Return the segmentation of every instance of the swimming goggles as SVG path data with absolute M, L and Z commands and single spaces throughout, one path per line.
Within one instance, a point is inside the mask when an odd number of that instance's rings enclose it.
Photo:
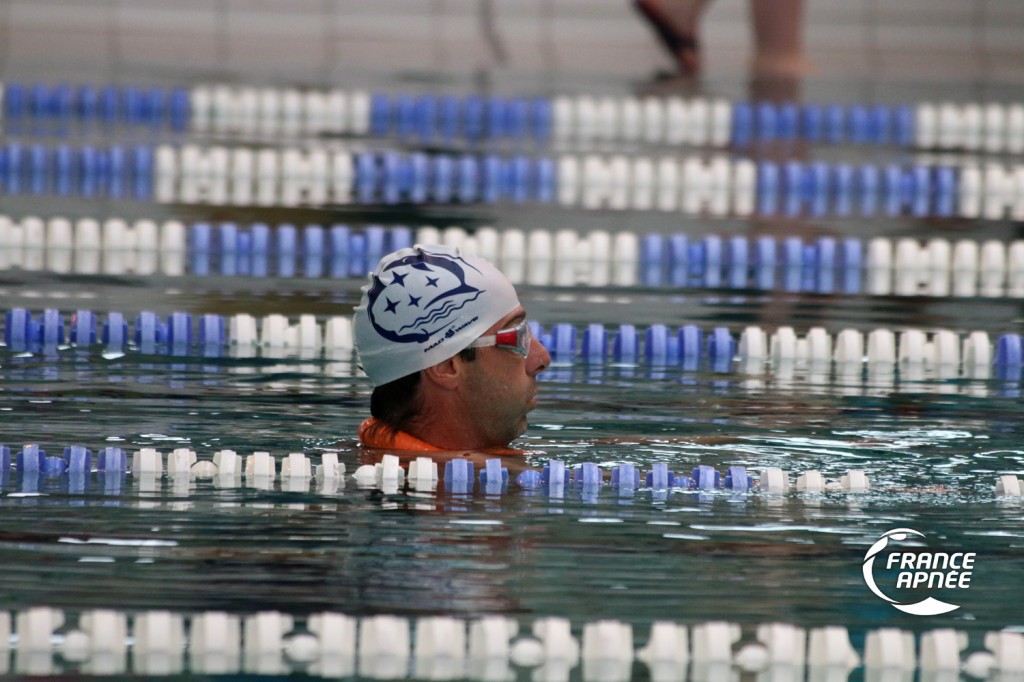
M 516 326 L 498 331 L 493 335 L 479 337 L 466 347 L 471 348 L 494 346 L 509 350 L 525 358 L 528 356 L 532 339 L 532 334 L 528 324 L 525 320 Z

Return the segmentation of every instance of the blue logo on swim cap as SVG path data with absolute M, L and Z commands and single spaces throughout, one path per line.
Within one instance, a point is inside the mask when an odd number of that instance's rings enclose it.
M 456 321 L 456 313 L 480 296 L 485 291 L 466 283 L 466 268 L 482 275 L 479 271 L 460 257 L 420 251 L 390 263 L 379 273 L 372 275 L 372 285 L 367 293 L 368 300 L 367 313 L 373 328 L 385 339 L 399 343 L 423 343 Z

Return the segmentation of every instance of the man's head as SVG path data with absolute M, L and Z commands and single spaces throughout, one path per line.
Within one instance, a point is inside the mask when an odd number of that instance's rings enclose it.
M 444 246 L 418 246 L 386 255 L 371 275 L 355 314 L 355 341 L 363 369 L 375 385 L 370 412 L 393 428 L 420 432 L 415 434 L 441 447 L 501 447 L 526 430 L 525 414 L 535 406 L 536 375 L 551 363 L 545 348 L 530 338 L 524 311 L 510 281 L 489 262 Z

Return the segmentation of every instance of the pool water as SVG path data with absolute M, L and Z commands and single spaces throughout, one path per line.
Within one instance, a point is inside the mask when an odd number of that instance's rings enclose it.
M 353 435 L 367 412 L 369 382 L 353 374 L 352 362 L 305 358 L 181 358 L 134 353 L 105 359 L 98 351 L 63 350 L 55 355 L 4 354 L 0 395 L 3 441 L 15 451 L 31 441 L 55 455 L 65 446 L 190 449 L 206 460 L 220 449 L 275 454 L 337 452 L 349 475 L 342 483 L 276 481 L 263 488 L 244 478 L 229 488 L 204 479 L 93 475 L 23 481 L 16 471 L 4 482 L 0 606 L 11 611 L 42 603 L 75 613 L 97 607 L 139 610 L 318 613 L 480 616 L 501 613 L 525 621 L 547 614 L 577 622 L 612 618 L 633 624 L 639 646 L 652 622 L 728 620 L 745 626 L 784 621 L 805 627 L 844 624 L 856 639 L 871 628 L 897 626 L 916 632 L 947 626 L 971 633 L 976 648 L 984 632 L 1021 623 L 1016 603 L 1022 535 L 1020 501 L 994 496 L 998 475 L 1023 471 L 1018 383 L 987 381 L 815 376 L 799 369 L 789 377 L 741 375 L 619 364 L 556 366 L 547 372 L 521 457 L 505 459 L 513 480 L 500 494 L 487 494 L 479 482 L 470 494 L 452 494 L 441 480 L 434 491 L 360 488 L 350 476 L 366 460 Z M 852 469 L 864 470 L 872 486 L 868 492 L 749 492 L 568 487 L 560 493 L 516 485 L 516 471 L 541 468 L 552 458 L 572 466 L 595 461 L 609 474 L 621 462 L 648 472 L 657 461 L 683 476 L 701 464 L 717 469 L 781 467 L 791 476 L 817 469 L 832 483 Z M 860 573 L 865 551 L 886 529 L 912 527 L 928 536 L 928 547 L 978 552 L 971 589 L 941 591 L 961 609 L 928 619 L 900 613 L 869 592 Z M 523 289 L 526 309 L 547 312 L 546 292 Z M 157 303 L 169 294 L 149 286 L 132 294 Z M 245 304 L 244 293 L 221 292 L 221 307 Z M 310 298 L 344 300 L 348 294 L 313 291 Z M 638 313 L 653 314 L 638 294 Z M 262 302 L 284 307 L 286 297 Z
M 569 619 L 578 638 L 585 623 L 611 619 L 632 625 L 635 647 L 643 646 L 655 622 L 739 624 L 743 643 L 754 642 L 759 624 L 784 622 L 803 628 L 843 625 L 861 654 L 868 631 L 895 627 L 917 634 L 950 627 L 970 636 L 962 656 L 984 649 L 986 632 L 1024 629 L 1019 603 L 1024 537 L 1022 498 L 996 495 L 1001 475 L 1024 476 L 1020 367 L 1002 378 L 949 377 L 929 366 L 780 367 L 768 363 L 749 373 L 624 361 L 559 357 L 547 372 L 519 455 L 502 458 L 510 479 L 500 490 L 488 489 L 476 478 L 488 457 L 478 455 L 471 490 L 454 491 L 443 470 L 435 485 L 361 485 L 352 474 L 381 457 L 360 449 L 355 433 L 367 415 L 371 388 L 350 354 L 218 351 L 209 357 L 67 346 L 23 352 L 0 347 L 0 441 L 15 458 L 27 443 L 58 456 L 66 446 L 137 450 L 189 448 L 204 462 L 225 448 L 242 455 L 304 453 L 314 464 L 334 453 L 346 470 L 343 479 L 232 479 L 91 472 L 85 476 L 25 476 L 14 466 L 0 477 L 0 614 L 48 605 L 69 614 L 57 639 L 78 626 L 78 615 L 97 609 L 194 615 L 218 610 L 241 617 L 271 610 L 293 615 L 304 633 L 310 614 L 509 617 L 526 633 L 534 620 L 548 616 Z M 695 216 L 680 212 L 588 210 L 550 205 L 230 206 L 34 196 L 4 196 L 0 213 L 18 219 L 26 216 L 280 225 L 421 225 L 531 229 L 760 237 L 961 239 L 1009 241 L 1021 238 L 1020 222 L 909 217 Z M 686 286 L 518 286 L 529 319 L 543 326 L 603 324 L 727 327 L 735 337 L 744 327 L 811 329 L 986 331 L 991 337 L 1021 331 L 1020 298 L 824 293 L 811 289 L 702 287 L 690 281 Z M 359 299 L 360 277 L 326 279 L 66 273 L 11 267 L 0 271 L 2 309 L 111 312 L 217 314 L 349 316 Z M 907 548 L 978 554 L 969 589 L 916 589 L 900 595 L 954 602 L 958 610 L 927 617 L 904 614 L 873 593 L 863 578 L 866 554 L 886 531 L 911 527 L 926 536 Z M 511 97 L 561 91 L 672 94 L 672 84 L 565 72 L 525 75 L 384 73 L 385 65 L 348 75 L 388 91 L 508 92 Z M 875 82 L 870 72 L 862 83 L 832 76 L 807 85 L 807 101 L 881 103 L 930 98 L 1016 97 L 1016 84 Z M 984 160 L 981 154 L 930 154 L 880 146 L 754 144 L 742 156 L 874 165 Z M 26 144 L 177 143 L 284 146 L 295 142 L 257 137 L 74 128 L 3 134 Z M 648 487 L 642 475 L 661 465 L 680 478 L 706 465 L 723 476 L 742 466 L 758 485 L 749 490 Z M 554 460 L 571 469 L 596 462 L 604 477 L 598 487 L 525 485 L 518 474 L 542 469 Z M 646 142 L 528 148 L 523 153 L 698 155 Z M 417 146 L 406 140 L 299 140 L 300 145 L 380 145 L 405 152 Z M 642 474 L 636 489 L 611 484 L 612 475 L 627 463 Z M 764 469 L 783 469 L 791 485 L 785 492 L 766 490 Z M 78 660 L 55 657 L 44 674 L 88 672 Z M 707 84 L 707 92 L 747 97 L 743 80 Z M 801 491 L 795 482 L 804 472 L 820 472 L 827 489 Z M 0 674 L 25 671 L 0 641 Z M 841 480 L 863 471 L 870 489 L 846 491 Z M 512 679 L 559 680 L 518 665 Z M 577 668 L 572 679 L 628 679 Z M 895 572 L 878 568 L 876 578 L 891 595 Z M 169 66 L 145 78 L 161 83 L 181 72 Z M 312 671 L 298 660 L 269 674 Z M 637 662 L 633 678 L 657 677 Z M 461 3 L 430 3 L 435 14 Z M 739 669 L 708 680 L 740 679 Z M 187 68 L 180 86 L 200 78 Z M 853 680 L 872 675 L 857 667 Z

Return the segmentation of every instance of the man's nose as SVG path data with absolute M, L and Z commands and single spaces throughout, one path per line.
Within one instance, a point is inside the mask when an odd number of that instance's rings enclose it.
M 528 356 L 528 373 L 532 376 L 538 374 L 546 369 L 551 363 L 551 358 L 549 352 L 539 340 L 532 338 L 530 349 Z

